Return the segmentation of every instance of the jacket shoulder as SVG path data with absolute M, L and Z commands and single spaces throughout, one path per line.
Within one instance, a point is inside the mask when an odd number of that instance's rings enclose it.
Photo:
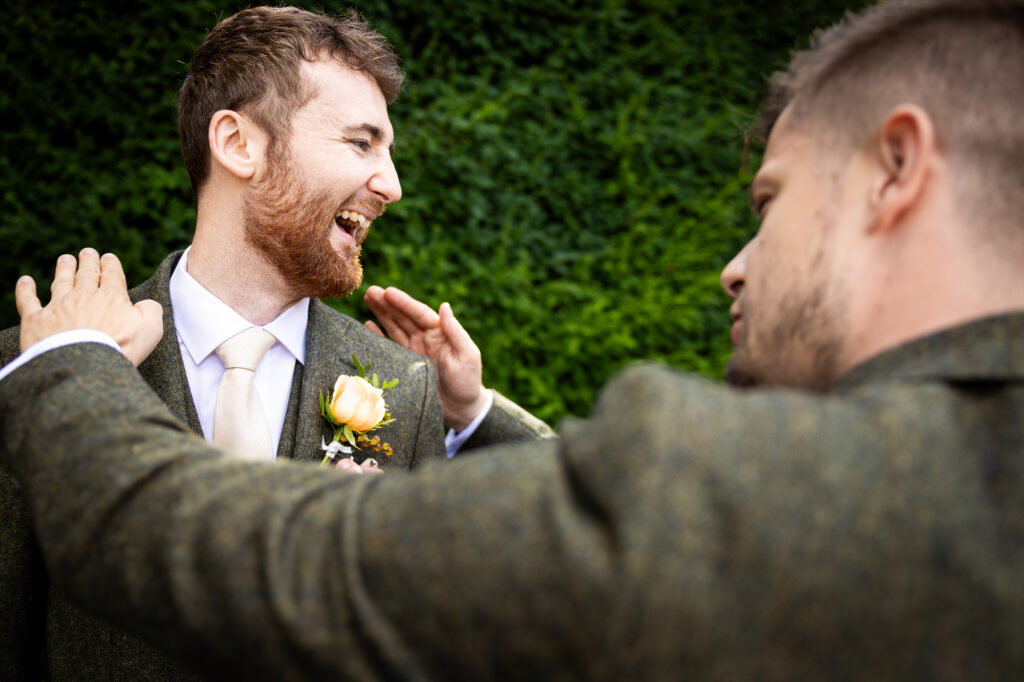
M 155 300 L 166 308 L 170 305 L 169 290 L 169 280 L 181 256 L 184 251 L 176 251 L 168 254 L 149 278 L 129 291 L 129 297 L 134 302 L 145 299 Z
M 16 326 L 0 331 L 0 366 L 5 365 L 14 359 L 20 352 L 20 326 Z
M 311 326 L 317 317 L 316 329 L 319 336 L 318 343 L 344 340 L 344 345 L 364 364 L 372 363 L 375 370 L 401 369 L 406 370 L 412 366 L 426 363 L 424 356 L 409 350 L 386 338 L 372 332 L 359 322 L 351 317 L 334 309 L 318 300 L 312 300 L 311 305 Z

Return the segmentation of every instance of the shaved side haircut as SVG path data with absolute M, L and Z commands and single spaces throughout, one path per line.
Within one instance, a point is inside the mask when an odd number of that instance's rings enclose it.
M 1017 247 L 1012 250 L 1020 256 L 1024 240 L 1024 123 L 1024 0 L 896 0 L 873 7 L 855 21 L 848 19 L 814 36 L 810 48 L 795 55 L 788 69 L 773 76 L 771 92 L 753 134 L 764 142 L 787 107 L 787 126 L 817 134 L 820 138 L 859 148 L 871 143 L 871 137 L 888 112 L 902 104 L 916 104 L 928 113 L 935 125 L 938 145 L 956 170 L 955 197 L 965 213 L 992 225 L 989 235 Z

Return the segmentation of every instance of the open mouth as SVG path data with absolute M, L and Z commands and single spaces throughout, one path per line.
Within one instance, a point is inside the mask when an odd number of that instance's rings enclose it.
M 368 231 L 372 221 L 362 214 L 356 211 L 342 210 L 339 214 L 335 216 L 335 222 L 342 230 L 351 236 L 358 246 Z

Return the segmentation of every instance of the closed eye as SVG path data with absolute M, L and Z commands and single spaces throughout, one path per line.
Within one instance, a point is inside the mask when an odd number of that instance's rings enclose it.
M 753 202 L 752 207 L 758 218 L 763 220 L 767 207 L 771 200 L 771 196 L 763 196 L 758 198 Z

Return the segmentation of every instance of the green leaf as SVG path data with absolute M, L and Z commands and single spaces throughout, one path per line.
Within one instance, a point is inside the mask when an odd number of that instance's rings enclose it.
M 358 377 L 364 377 L 367 367 L 364 367 L 357 357 L 353 352 L 351 358 L 356 368 Z
M 384 383 L 382 387 L 381 386 L 382 390 L 386 390 L 395 387 L 399 382 L 398 378 Z
M 356 439 L 354 433 L 348 425 L 344 425 L 343 430 L 343 434 L 347 442 L 354 447 L 356 446 Z
M 330 404 L 329 393 L 327 398 L 321 390 L 319 393 L 319 403 L 322 416 L 331 424 L 335 426 L 340 426 L 330 411 L 329 406 Z
M 370 382 L 375 388 L 380 388 L 380 384 L 378 376 L 376 373 L 373 373 Z

